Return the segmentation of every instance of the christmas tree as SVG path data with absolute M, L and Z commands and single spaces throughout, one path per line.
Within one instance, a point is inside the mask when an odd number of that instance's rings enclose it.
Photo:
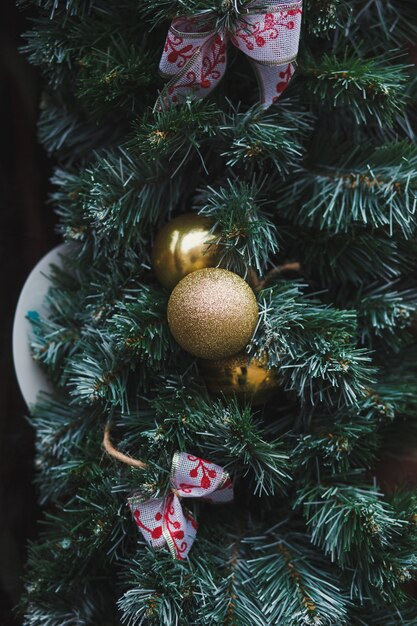
M 302 4 L 275 0 L 270 5 L 236 0 L 26 0 L 38 12 L 23 47 L 29 59 L 42 70 L 44 85 L 39 121 L 39 138 L 55 162 L 53 204 L 67 248 L 62 267 L 52 269 L 47 316 L 33 316 L 32 353 L 54 384 L 55 393 L 41 395 L 30 416 L 37 435 L 37 488 L 45 512 L 38 540 L 30 546 L 22 610 L 26 626 L 202 625 L 257 626 L 396 626 L 417 624 L 417 607 L 408 587 L 417 570 L 417 492 L 407 483 L 390 489 L 376 469 L 405 448 L 417 445 L 416 245 L 417 149 L 415 144 L 417 84 L 412 44 L 417 34 L 417 4 L 411 0 L 304 0 L 300 44 L 295 75 L 289 84 L 292 58 L 251 64 L 251 44 L 271 46 L 273 25 L 288 36 L 288 50 L 296 47 Z M 161 54 L 192 84 L 191 67 L 200 61 L 192 40 L 205 36 L 211 52 L 218 48 L 221 81 L 211 65 L 197 87 L 157 73 Z M 160 504 L 154 520 L 165 516 L 167 501 L 195 540 L 187 558 L 181 558 L 183 530 L 165 540 L 167 527 L 145 525 L 145 512 Z M 219 506 L 188 494 L 182 477 L 187 473 L 204 490 L 221 471 L 213 497 L 228 500 Z M 203 232 L 203 247 L 197 254 L 171 248 L 173 234 L 181 241 Z M 255 32 L 254 13 L 264 27 Z M 268 78 L 278 68 L 279 82 Z

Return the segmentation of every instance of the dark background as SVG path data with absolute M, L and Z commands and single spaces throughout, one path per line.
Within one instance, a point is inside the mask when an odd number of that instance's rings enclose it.
M 27 540 L 35 536 L 39 514 L 36 504 L 36 491 L 32 484 L 33 476 L 33 437 L 31 428 L 25 418 L 26 407 L 20 394 L 14 374 L 11 349 L 11 334 L 14 309 L 25 278 L 34 265 L 55 243 L 53 211 L 46 202 L 51 165 L 36 140 L 36 124 L 39 96 L 39 75 L 17 51 L 22 42 L 21 33 L 30 28 L 30 15 L 15 8 L 15 0 L 0 0 L 0 275 L 0 539 L 0 626 L 14 626 L 22 622 L 18 616 L 13 617 L 12 607 L 19 601 Z

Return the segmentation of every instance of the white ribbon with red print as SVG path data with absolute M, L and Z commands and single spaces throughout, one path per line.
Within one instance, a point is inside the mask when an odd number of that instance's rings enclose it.
M 145 501 L 137 493 L 127 500 L 137 525 L 148 543 L 156 549 L 161 549 L 166 543 L 175 558 L 182 560 L 187 557 L 196 536 L 198 525 L 194 518 L 182 508 L 180 498 L 198 497 L 213 503 L 224 503 L 233 500 L 233 488 L 231 480 L 227 472 L 217 465 L 189 454 L 176 452 L 174 456 L 171 471 L 171 493 L 164 498 L 158 498 Z
M 213 26 L 207 29 L 207 18 L 195 18 L 182 17 L 174 19 L 168 32 L 160 65 L 160 73 L 170 80 L 157 102 L 158 108 L 165 108 L 174 103 L 184 100 L 186 96 L 192 93 L 203 98 L 212 91 L 224 75 L 227 61 L 227 44 L 228 40 L 250 58 L 258 79 L 261 93 L 261 105 L 267 109 L 282 93 L 287 86 L 294 72 L 293 62 L 297 55 L 300 35 L 302 11 L 302 0 L 289 1 L 277 0 L 264 1 L 256 0 L 247 6 L 244 13 L 239 15 L 229 30 L 220 29 L 213 19 Z

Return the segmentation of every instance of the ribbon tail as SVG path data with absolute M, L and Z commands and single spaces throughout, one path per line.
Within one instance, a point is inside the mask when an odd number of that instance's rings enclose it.
M 183 560 L 187 557 L 195 539 L 197 532 L 197 523 L 189 513 L 183 510 L 180 500 L 175 494 L 170 494 L 165 500 L 165 505 L 163 515 L 163 535 L 173 557 L 179 560 Z
M 287 87 L 296 69 L 292 63 L 287 63 L 284 65 L 279 65 L 267 64 L 251 59 L 251 63 L 254 69 L 258 82 L 261 95 L 261 105 L 263 109 L 267 109 L 277 100 Z

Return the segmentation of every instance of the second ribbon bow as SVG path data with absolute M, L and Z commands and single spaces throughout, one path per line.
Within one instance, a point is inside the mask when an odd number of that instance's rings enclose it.
M 139 494 L 135 494 L 128 501 L 137 525 L 148 543 L 157 550 L 167 544 L 173 556 L 180 560 L 185 559 L 194 541 L 197 531 L 197 524 L 193 517 L 182 508 L 180 498 L 190 498 L 197 497 L 213 503 L 224 503 L 233 500 L 233 488 L 229 475 L 219 466 L 189 454 L 177 452 L 173 457 L 171 472 L 171 493 L 163 498 L 157 498 L 144 501 Z

